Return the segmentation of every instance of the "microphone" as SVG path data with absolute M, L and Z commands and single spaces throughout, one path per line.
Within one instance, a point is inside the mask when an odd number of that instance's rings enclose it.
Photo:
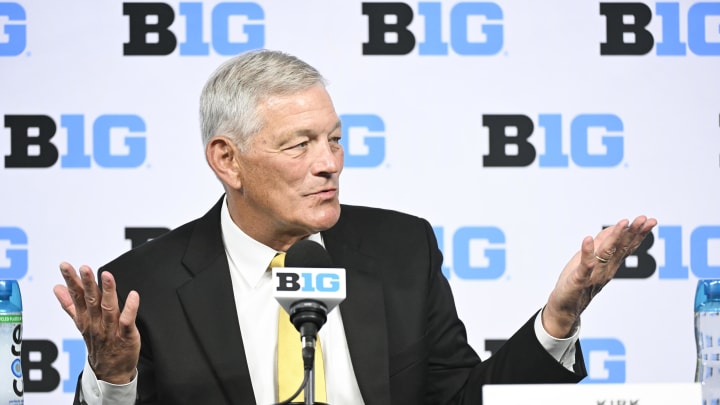
M 288 249 L 285 259 L 285 267 L 272 269 L 272 277 L 275 282 L 274 297 L 288 313 L 293 324 L 300 333 L 302 340 L 302 351 L 305 369 L 312 369 L 315 347 L 316 335 L 327 319 L 327 314 L 346 298 L 345 269 L 333 267 L 332 262 L 326 250 L 319 243 L 309 240 L 299 240 Z

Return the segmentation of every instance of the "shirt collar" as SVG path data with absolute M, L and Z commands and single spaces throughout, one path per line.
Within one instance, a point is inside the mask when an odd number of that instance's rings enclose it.
M 275 250 L 253 239 L 239 228 L 233 221 L 230 215 L 227 205 L 227 198 L 225 198 L 222 205 L 221 212 L 221 225 L 222 235 L 226 253 L 231 269 L 236 269 L 242 278 L 250 288 L 255 288 L 260 283 L 272 259 L 278 252 Z M 323 245 L 322 237 L 320 233 L 314 233 L 307 238 Z

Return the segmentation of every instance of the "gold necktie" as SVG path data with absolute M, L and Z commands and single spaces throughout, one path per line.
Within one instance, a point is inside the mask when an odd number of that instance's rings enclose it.
M 278 381 L 278 400 L 282 401 L 287 399 L 299 388 L 304 376 L 304 370 L 301 352 L 302 348 L 300 334 L 290 320 L 287 312 L 280 306 L 278 317 L 278 340 L 277 359 Z M 314 368 L 315 388 L 315 402 L 326 402 L 325 376 L 322 352 L 319 336 L 316 341 Z M 270 268 L 284 266 L 285 253 L 278 253 L 271 262 Z M 304 402 L 304 391 L 296 397 L 295 402 Z

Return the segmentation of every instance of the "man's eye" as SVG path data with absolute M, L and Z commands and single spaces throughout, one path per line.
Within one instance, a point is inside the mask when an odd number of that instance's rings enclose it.
M 341 137 L 337 136 L 339 137 L 332 137 L 330 138 L 330 142 L 335 143 L 340 143 Z
M 306 142 L 302 142 L 290 147 L 290 149 L 302 149 L 307 147 L 309 143 L 310 142 L 304 141 Z

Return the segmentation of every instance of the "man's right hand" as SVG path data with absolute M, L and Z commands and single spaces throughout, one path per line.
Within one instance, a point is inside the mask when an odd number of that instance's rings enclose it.
M 110 272 L 103 272 L 101 276 L 102 290 L 98 287 L 92 269 L 84 265 L 79 268 L 79 275 L 70 264 L 63 262 L 60 266 L 60 270 L 67 286 L 56 285 L 53 290 L 63 309 L 72 318 L 83 337 L 87 347 L 89 363 L 96 375 L 97 379 L 114 384 L 128 384 L 135 376 L 140 350 L 140 334 L 135 324 L 140 298 L 137 292 L 131 290 L 121 313 L 119 306 L 115 281 Z

